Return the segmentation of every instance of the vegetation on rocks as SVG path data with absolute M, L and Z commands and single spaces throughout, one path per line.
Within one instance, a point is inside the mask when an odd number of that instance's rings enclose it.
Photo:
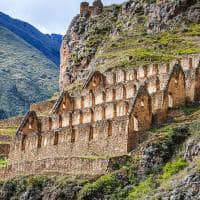
M 174 162 L 169 162 L 164 166 L 163 170 L 162 179 L 165 180 L 170 179 L 168 178 L 175 174 L 179 172 L 179 171 L 183 169 L 187 166 L 187 162 L 184 160 L 180 158 L 178 159 Z
M 188 30 L 183 33 L 182 28 L 177 26 L 176 30 L 170 30 L 162 32 L 155 34 L 147 34 L 147 30 L 139 25 L 135 24 L 134 29 L 129 31 L 130 32 L 123 33 L 119 36 L 115 38 L 111 37 L 110 38 L 99 51 L 100 52 L 96 57 L 98 64 L 98 60 L 102 61 L 98 67 L 98 69 L 105 71 L 109 68 L 105 66 L 114 67 L 123 67 L 121 68 L 137 67 L 145 64 L 158 63 L 165 63 L 170 61 L 183 55 L 190 54 L 200 53 L 200 41 L 198 32 L 200 28 L 199 24 L 186 25 L 185 29 Z M 130 57 L 132 58 L 130 61 Z
M 70 50 L 70 57 L 69 62 L 66 63 L 67 72 L 70 73 L 74 70 L 77 71 L 78 77 L 73 74 L 73 81 L 79 78 L 80 72 L 83 74 L 95 69 L 103 72 L 110 69 L 122 68 L 127 69 L 154 63 L 165 63 L 184 55 L 200 53 L 200 37 L 199 33 L 200 29 L 200 20 L 199 15 L 200 11 L 199 2 L 195 0 L 191 1 L 186 0 L 180 1 L 164 1 L 162 4 L 157 1 L 146 1 L 135 0 L 126 2 L 121 5 L 115 5 L 107 6 L 100 15 L 87 18 L 77 16 L 73 21 L 67 33 L 64 38 L 64 47 L 68 47 Z M 82 59 L 87 58 L 87 64 L 82 66 Z M 77 40 L 74 45 L 74 33 L 76 36 Z

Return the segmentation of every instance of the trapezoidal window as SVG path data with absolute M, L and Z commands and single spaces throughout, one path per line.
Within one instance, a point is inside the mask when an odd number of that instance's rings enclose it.
M 59 128 L 62 128 L 62 117 L 63 116 L 59 115 Z
M 34 120 L 31 116 L 28 121 L 28 127 L 29 129 L 33 129 L 33 126 Z
M 49 130 L 52 130 L 52 118 L 50 116 L 49 121 Z
M 91 125 L 89 133 L 89 141 L 93 140 L 93 135 L 94 129 Z
M 137 86 L 135 84 L 133 88 L 133 92 L 134 94 L 132 95 L 135 95 L 137 91 Z
M 113 96 L 112 100 L 115 101 L 116 99 L 116 90 L 114 89 L 111 91 L 113 92 Z
M 83 122 L 83 113 L 84 112 L 80 111 L 80 115 L 79 122 L 81 125 Z
M 26 135 L 22 135 L 21 148 L 22 151 L 25 151 L 26 142 L 26 138 L 27 136 Z
M 160 81 L 157 77 L 156 82 L 156 91 L 159 91 L 160 89 Z
M 40 135 L 38 135 L 37 142 L 37 148 L 41 148 L 42 144 L 42 136 Z
M 173 98 L 171 93 L 169 93 L 168 96 L 168 107 L 171 108 L 173 107 Z
M 189 68 L 192 69 L 193 63 L 193 62 L 192 58 L 189 58 Z
M 59 137 L 59 136 L 58 132 L 55 132 L 54 137 L 54 145 L 58 145 Z
M 67 102 L 63 101 L 62 108 L 65 109 L 66 109 L 66 103 Z
M 176 87 L 178 87 L 178 78 L 175 78 L 174 82 Z
M 81 107 L 83 110 L 84 106 L 84 97 L 82 95 L 81 100 Z
M 129 110 L 129 103 L 127 101 L 125 104 L 125 114 L 127 114 Z
M 137 116 L 134 116 L 133 120 L 134 126 L 134 131 L 139 131 L 139 124 Z
M 112 121 L 108 121 L 108 137 L 112 136 Z
M 74 143 L 75 141 L 75 129 L 72 129 L 71 136 L 71 143 Z
M 126 99 L 126 95 L 127 97 L 126 92 L 126 87 L 123 87 L 123 99 Z
M 141 107 L 144 107 L 145 106 L 144 101 L 142 98 L 141 103 Z

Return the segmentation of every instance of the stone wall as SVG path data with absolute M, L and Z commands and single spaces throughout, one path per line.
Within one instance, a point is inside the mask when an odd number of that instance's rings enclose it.
M 30 105 L 30 109 L 31 111 L 35 111 L 38 115 L 48 114 L 55 103 L 55 100 L 47 100 L 49 101 L 38 102 L 40 103 L 35 103 Z
M 10 144 L 0 144 L 0 157 L 4 157 L 2 158 L 8 157 L 8 156 L 10 149 Z
M 11 178 L 22 175 L 48 175 L 54 174 L 67 175 L 75 175 L 90 176 L 101 175 L 105 174 L 114 170 L 116 165 L 119 165 L 125 162 L 127 158 L 127 156 L 122 156 L 124 157 L 101 158 L 97 158 L 93 157 L 94 158 L 75 157 L 65 158 L 67 157 L 51 158 L 34 161 L 28 161 L 12 164 L 14 165 L 9 165 L 6 167 L 2 169 L 0 169 L 0 180 Z
M 83 17 L 88 17 L 98 15 L 102 13 L 103 9 L 103 5 L 101 1 L 102 0 L 96 0 L 94 1 L 92 6 L 90 6 L 88 2 L 82 2 L 80 5 L 80 16 Z
M 25 145 L 23 151 L 21 150 L 22 142 L 22 138 L 20 137 L 15 139 L 15 142 L 11 146 L 11 151 L 9 157 L 11 162 L 15 162 L 19 160 L 28 160 L 32 161 L 45 158 L 52 157 L 58 157 L 62 156 L 71 157 L 91 155 L 103 155 L 110 156 L 125 155 L 127 152 L 127 148 L 126 144 L 128 139 L 127 137 L 128 117 L 121 117 L 111 120 L 103 120 L 95 123 L 89 124 L 76 125 L 70 128 L 68 127 L 60 129 L 57 129 L 43 133 L 39 135 L 35 133 L 27 136 L 24 143 Z
M 23 119 L 25 117 L 15 117 L 13 118 L 6 119 L 4 120 L 0 120 L 0 128 L 16 127 L 18 127 Z

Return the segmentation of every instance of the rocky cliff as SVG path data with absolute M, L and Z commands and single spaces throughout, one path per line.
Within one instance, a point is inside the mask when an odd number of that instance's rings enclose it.
M 77 80 L 83 80 L 91 70 L 96 69 L 103 71 L 113 68 L 120 67 L 135 67 L 142 64 L 164 62 L 168 61 L 183 54 L 194 53 L 200 52 L 199 44 L 199 40 L 200 4 L 199 0 L 173 0 L 169 1 L 139 0 L 132 0 L 120 5 L 114 5 L 101 8 L 102 2 L 98 0 L 91 7 L 87 3 L 81 5 L 80 14 L 74 18 L 64 38 L 61 50 L 60 85 L 60 89 L 65 89 L 69 83 L 72 83 Z M 91 12 L 90 8 L 96 8 L 99 12 Z

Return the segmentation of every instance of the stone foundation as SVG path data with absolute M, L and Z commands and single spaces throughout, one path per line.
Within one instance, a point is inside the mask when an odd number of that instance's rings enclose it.
M 66 158 L 62 157 L 56 158 L 51 158 L 40 160 L 34 161 L 36 162 L 27 161 L 13 164 L 6 167 L 0 170 L 0 180 L 12 178 L 17 176 L 34 175 L 50 175 L 54 174 L 69 175 L 75 175 L 90 176 L 103 175 L 116 169 L 116 167 L 123 163 L 127 160 L 127 156 L 123 156 L 119 157 L 105 158 L 101 158 L 73 157 Z

